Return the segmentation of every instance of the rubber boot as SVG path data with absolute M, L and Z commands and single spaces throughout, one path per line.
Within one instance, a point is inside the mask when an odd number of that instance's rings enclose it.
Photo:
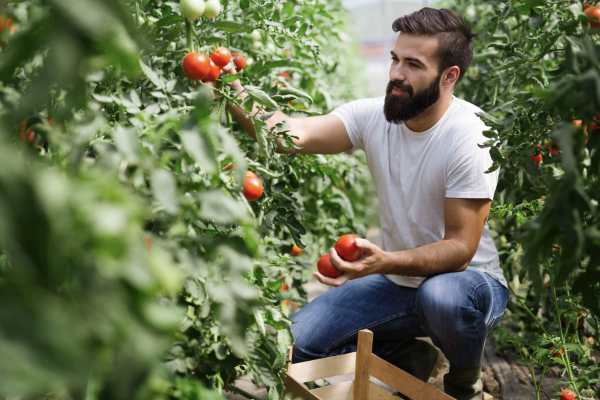
M 426 383 L 431 375 L 437 377 L 439 371 L 443 366 L 443 358 L 437 348 L 428 342 L 415 339 L 408 339 L 394 343 L 394 348 L 381 358 Z M 401 399 L 407 399 L 409 398 L 400 393 L 396 392 Z
M 483 400 L 482 367 L 482 363 L 473 368 L 466 370 L 462 370 L 451 364 L 449 372 L 444 377 L 444 390 L 446 394 L 453 397 L 457 400 Z

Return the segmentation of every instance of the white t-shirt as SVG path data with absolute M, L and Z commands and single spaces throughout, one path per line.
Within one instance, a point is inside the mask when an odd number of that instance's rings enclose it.
M 335 109 L 332 113 L 340 118 L 345 126 L 354 148 L 347 153 L 351 154 L 357 149 L 364 150 L 379 199 L 383 247 L 384 251 L 398 251 L 411 249 L 443 240 L 445 232 L 444 211 L 445 198 L 493 198 L 497 183 L 499 170 L 485 174 L 492 164 L 488 149 L 482 149 L 477 145 L 487 140 L 481 133 L 489 128 L 474 113 L 482 111 L 477 107 L 453 96 L 453 101 L 443 116 L 433 127 L 423 132 L 413 132 L 404 123 L 398 124 L 389 123 L 385 118 L 383 110 L 384 97 L 352 101 Z M 469 265 L 487 273 L 503 285 L 507 286 L 499 261 L 498 253 L 491 237 L 491 232 L 486 221 L 476 253 Z M 389 280 L 399 285 L 417 288 L 425 278 L 396 275 L 385 275 Z

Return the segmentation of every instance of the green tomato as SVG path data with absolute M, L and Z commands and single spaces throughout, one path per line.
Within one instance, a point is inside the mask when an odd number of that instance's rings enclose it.
M 267 49 L 271 52 L 275 52 L 276 51 L 276 47 L 273 43 L 269 41 L 267 45 Z
M 180 9 L 182 16 L 190 20 L 194 20 L 203 15 L 205 11 L 205 4 L 203 0 L 180 0 Z
M 214 18 L 220 13 L 221 9 L 221 4 L 219 0 L 209 0 L 205 2 L 205 6 L 204 15 L 208 18 Z
M 261 40 L 262 37 L 261 34 L 258 30 L 253 30 L 252 33 L 251 33 L 247 36 L 254 41 L 258 41 Z
M 263 48 L 263 43 L 259 41 L 254 41 L 252 45 L 253 48 L 257 50 L 259 50 Z

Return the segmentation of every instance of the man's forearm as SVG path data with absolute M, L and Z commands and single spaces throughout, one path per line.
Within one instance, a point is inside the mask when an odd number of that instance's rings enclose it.
M 408 276 L 427 277 L 449 272 L 456 272 L 464 270 L 468 265 L 472 258 L 468 251 L 467 246 L 459 240 L 455 239 L 449 239 L 408 250 L 388 253 L 387 260 L 383 263 L 380 274 L 391 274 Z

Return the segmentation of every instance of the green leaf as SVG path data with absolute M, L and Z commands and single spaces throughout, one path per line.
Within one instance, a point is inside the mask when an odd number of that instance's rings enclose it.
M 159 88 L 164 89 L 165 87 L 165 83 L 163 79 L 153 70 L 148 66 L 140 59 L 139 62 L 143 72 L 150 80 L 153 84 Z
M 291 27 L 293 25 L 297 22 L 303 19 L 303 16 L 299 15 L 295 15 L 290 18 L 287 19 L 282 22 L 284 27 L 287 28 Z
M 278 109 L 278 104 L 266 93 L 259 88 L 255 86 L 250 85 L 246 85 L 244 88 L 249 95 L 252 99 L 260 104 L 265 106 L 269 108 L 273 108 Z
M 294 96 L 306 98 L 310 103 L 313 103 L 313 100 L 311 96 L 304 92 L 300 90 L 288 86 L 286 87 L 280 88 L 280 94 L 286 95 L 287 94 L 296 95 Z
M 277 331 L 277 348 L 279 353 L 287 356 L 289 351 L 289 347 L 293 346 L 294 342 L 294 338 L 290 328 L 286 328 Z
M 246 32 L 247 33 L 251 32 L 255 28 L 251 24 L 225 20 L 219 20 L 214 22 L 214 27 L 219 30 L 232 33 L 242 33 Z
M 168 171 L 161 169 L 153 171 L 151 179 L 152 192 L 156 200 L 162 205 L 168 213 L 175 214 L 178 209 L 178 204 L 176 196 L 177 189 L 174 177 Z
M 234 80 L 240 79 L 243 75 L 243 70 L 235 74 L 226 75 L 221 77 L 221 80 L 226 83 L 236 81 Z
M 185 18 L 179 15 L 173 14 L 170 15 L 165 17 L 156 22 L 155 26 L 158 27 L 163 27 L 173 25 L 177 23 L 181 23 L 185 21 Z
M 272 60 L 264 62 L 260 67 L 257 67 L 258 71 L 262 71 L 270 69 L 286 67 L 292 66 L 293 64 L 292 60 L 290 59 L 282 59 L 280 60 Z

